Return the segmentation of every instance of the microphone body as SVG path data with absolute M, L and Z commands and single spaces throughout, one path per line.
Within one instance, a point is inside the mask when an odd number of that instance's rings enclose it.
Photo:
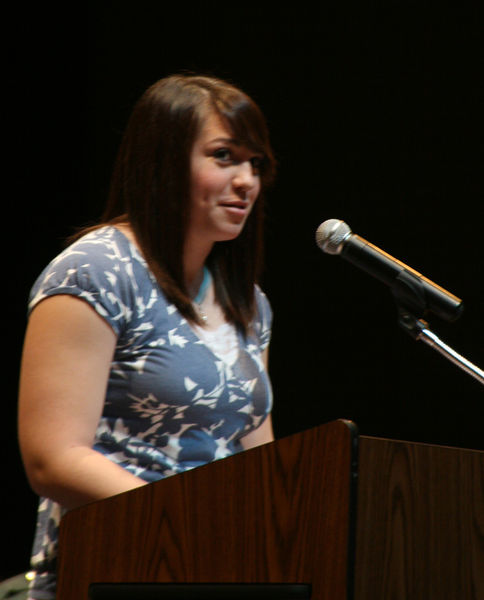
M 411 309 L 416 307 L 423 311 L 427 310 L 446 320 L 451 321 L 459 317 L 463 309 L 463 305 L 460 299 L 428 279 L 416 271 L 359 236 L 352 233 L 347 224 L 335 219 L 331 219 L 319 225 L 316 235 L 317 244 L 326 253 L 340 255 L 346 260 L 358 267 L 390 287 L 401 304 Z

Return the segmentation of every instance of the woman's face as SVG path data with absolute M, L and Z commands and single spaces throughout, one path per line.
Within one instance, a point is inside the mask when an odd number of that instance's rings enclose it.
M 218 115 L 212 112 L 205 121 L 199 134 L 195 140 L 191 154 L 191 188 L 190 211 L 187 235 L 187 241 L 211 246 L 216 241 L 226 241 L 236 238 L 242 230 L 260 191 L 260 182 L 259 167 L 263 156 L 252 151 L 235 139 L 231 131 Z

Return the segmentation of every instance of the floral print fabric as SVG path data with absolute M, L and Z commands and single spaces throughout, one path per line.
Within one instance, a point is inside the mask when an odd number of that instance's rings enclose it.
M 70 294 L 84 300 L 110 324 L 117 336 L 117 343 L 110 372 L 104 410 L 96 432 L 94 449 L 149 483 L 233 454 L 242 449 L 240 439 L 262 423 L 271 410 L 272 396 L 270 382 L 261 357 L 270 340 L 272 312 L 265 296 L 256 285 L 257 317 L 247 338 L 238 332 L 238 359 L 234 363 L 219 356 L 197 336 L 196 331 L 166 298 L 136 247 L 116 228 L 107 226 L 89 233 L 61 253 L 42 273 L 33 288 L 29 307 L 31 311 L 44 298 L 57 294 Z M 32 560 L 37 576 L 31 595 L 34 599 L 55 598 L 55 562 L 58 526 L 63 510 L 51 500 L 41 499 Z

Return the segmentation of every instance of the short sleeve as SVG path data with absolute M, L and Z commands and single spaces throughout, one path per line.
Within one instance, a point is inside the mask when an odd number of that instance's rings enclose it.
M 109 323 L 118 336 L 132 313 L 132 291 L 129 284 L 136 286 L 133 280 L 133 267 L 129 253 L 112 233 L 112 228 L 107 228 L 90 233 L 69 247 L 47 266 L 35 283 L 31 291 L 29 302 L 29 313 L 42 300 L 51 296 L 65 294 L 75 296 L 85 301 L 104 319 Z

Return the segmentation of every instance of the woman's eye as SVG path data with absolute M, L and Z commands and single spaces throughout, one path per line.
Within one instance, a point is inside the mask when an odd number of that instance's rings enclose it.
M 254 172 L 254 173 L 259 174 L 263 167 L 264 163 L 264 156 L 257 155 L 247 158 L 245 156 L 241 156 L 237 153 L 234 153 L 231 149 L 223 147 L 225 148 L 219 148 L 213 151 L 212 155 L 216 161 L 224 165 L 238 164 L 247 160 L 249 161 Z
M 216 160 L 226 163 L 227 162 L 231 162 L 232 160 L 232 154 L 229 149 L 225 148 L 221 148 L 214 151 L 213 155 Z

